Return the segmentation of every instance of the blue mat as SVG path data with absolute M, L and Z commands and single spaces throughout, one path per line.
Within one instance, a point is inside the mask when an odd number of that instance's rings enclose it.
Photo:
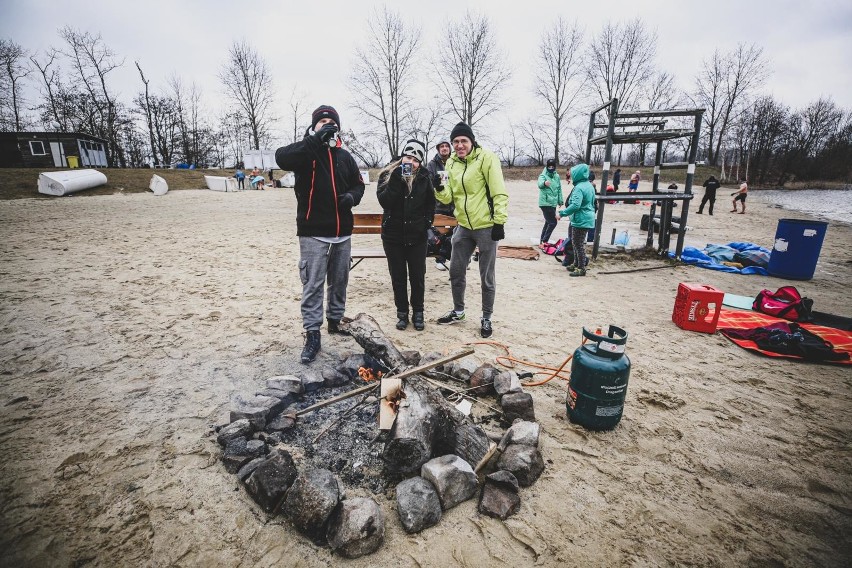
M 716 260 L 705 252 L 694 247 L 685 247 L 682 252 L 681 257 L 682 262 L 700 267 L 724 272 L 744 274 L 749 274 L 768 275 L 766 268 L 759 266 L 751 266 L 740 269 L 717 262 Z M 741 252 L 755 250 L 765 252 L 767 256 L 771 251 L 752 243 L 740 242 L 732 242 L 724 245 Z M 707 244 L 711 249 L 720 245 Z M 669 256 L 674 258 L 674 253 L 670 252 Z

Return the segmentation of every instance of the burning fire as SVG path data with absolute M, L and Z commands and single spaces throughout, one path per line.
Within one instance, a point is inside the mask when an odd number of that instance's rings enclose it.
M 358 375 L 366 382 L 372 382 L 382 378 L 383 373 L 380 371 L 374 373 L 373 369 L 365 367 L 359 367 L 358 371 Z

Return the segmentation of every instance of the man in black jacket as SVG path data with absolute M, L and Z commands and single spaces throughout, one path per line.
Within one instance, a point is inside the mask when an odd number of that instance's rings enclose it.
M 709 201 L 709 215 L 713 215 L 713 210 L 716 197 L 716 192 L 720 185 L 720 184 L 712 174 L 703 184 L 705 188 L 705 193 L 703 197 L 697 213 L 702 215 L 704 207 Z
M 427 168 L 430 173 L 433 187 L 438 188 L 444 186 L 444 182 L 440 172 L 445 171 L 446 164 L 451 154 L 451 144 L 446 140 L 441 140 L 435 147 L 437 152 L 427 164 Z M 446 215 L 454 217 L 454 203 L 445 204 L 438 202 L 436 204 L 435 213 Z M 435 267 L 440 270 L 448 270 L 446 263 L 450 258 L 442 255 L 435 255 Z
M 302 363 L 312 363 L 321 347 L 320 331 L 323 317 L 323 290 L 326 279 L 328 304 L 326 312 L 329 333 L 340 333 L 339 324 L 344 315 L 351 253 L 351 237 L 353 225 L 352 207 L 360 203 L 364 193 L 364 186 L 358 166 L 350 154 L 342 148 L 337 136 L 340 126 L 340 118 L 334 107 L 323 105 L 312 112 L 312 123 L 303 140 L 278 149 L 276 153 L 276 162 L 282 170 L 294 172 L 297 203 L 297 231 L 300 247 L 299 271 L 303 286 L 301 304 L 301 309 L 306 338 L 301 357 Z

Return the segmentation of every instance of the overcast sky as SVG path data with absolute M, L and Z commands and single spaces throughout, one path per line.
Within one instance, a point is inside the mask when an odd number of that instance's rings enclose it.
M 102 35 L 105 43 L 126 61 L 111 77 L 111 86 L 127 104 L 142 87 L 134 62 L 138 59 L 153 87 L 163 87 L 172 73 L 203 88 L 205 107 L 217 111 L 223 100 L 217 74 L 227 58 L 228 49 L 234 40 L 247 39 L 270 64 L 279 96 L 278 115 L 287 117 L 287 101 L 294 86 L 306 94 L 307 105 L 330 104 L 338 107 L 344 127 L 352 125 L 351 95 L 346 86 L 354 48 L 364 42 L 367 18 L 380 3 L 328 0 L 321 2 L 292 1 L 148 0 L 138 2 L 94 0 L 67 2 L 39 0 L 0 0 L 0 36 L 13 39 L 31 52 L 42 52 L 50 46 L 61 46 L 57 30 L 65 25 Z M 717 48 L 727 52 L 741 42 L 753 42 L 763 48 L 773 70 L 764 90 L 792 107 L 801 107 L 825 94 L 849 110 L 852 106 L 852 1 L 832 0 L 810 2 L 721 0 L 696 2 L 683 0 L 586 2 L 528 0 L 509 2 L 499 0 L 462 2 L 436 1 L 390 4 L 407 18 L 420 22 L 423 30 L 421 57 L 424 74 L 444 23 L 457 18 L 468 8 L 489 14 L 514 74 L 506 93 L 506 111 L 483 128 L 499 129 L 511 119 L 522 120 L 535 106 L 529 91 L 540 33 L 557 14 L 580 23 L 588 38 L 597 33 L 604 21 L 625 21 L 639 16 L 659 35 L 657 67 L 674 75 L 681 88 L 690 89 L 701 61 Z

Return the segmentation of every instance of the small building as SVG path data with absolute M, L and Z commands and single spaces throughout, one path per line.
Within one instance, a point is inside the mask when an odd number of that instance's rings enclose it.
M 0 167 L 23 168 L 60 168 L 69 166 L 69 158 L 76 158 L 78 167 L 107 167 L 106 140 L 86 134 L 78 133 L 44 132 L 0 132 Z

